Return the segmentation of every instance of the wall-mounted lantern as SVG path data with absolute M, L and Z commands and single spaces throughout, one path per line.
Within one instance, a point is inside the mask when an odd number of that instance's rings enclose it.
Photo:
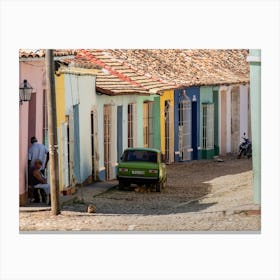
M 19 94 L 20 104 L 24 103 L 22 102 L 27 102 L 31 100 L 31 96 L 33 91 L 33 89 L 30 84 L 29 84 L 27 80 L 24 80 L 21 84 L 19 90 Z

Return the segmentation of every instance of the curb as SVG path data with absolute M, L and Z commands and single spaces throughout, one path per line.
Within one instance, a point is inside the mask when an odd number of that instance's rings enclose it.
M 51 209 L 51 207 L 47 206 L 49 207 L 20 207 L 19 210 L 20 213 L 35 212 L 50 211 Z

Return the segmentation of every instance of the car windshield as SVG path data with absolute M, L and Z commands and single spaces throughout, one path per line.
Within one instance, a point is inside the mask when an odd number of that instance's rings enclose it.
M 150 162 L 157 163 L 157 153 L 152 151 L 138 150 L 130 150 L 124 152 L 123 159 L 124 162 L 134 161 L 145 162 Z

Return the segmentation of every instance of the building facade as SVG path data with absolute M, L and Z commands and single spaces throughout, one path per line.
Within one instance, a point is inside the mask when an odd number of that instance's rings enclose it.
M 27 61 L 20 61 L 19 66 L 19 85 L 23 80 L 27 80 L 30 85 L 32 86 L 33 90 L 30 101 L 19 104 L 19 195 L 20 205 L 25 205 L 28 201 L 28 148 L 31 146 L 30 139 L 33 135 L 37 137 L 39 143 L 47 143 L 47 109 L 46 100 L 44 60 L 34 60 L 30 61 L 26 60 Z

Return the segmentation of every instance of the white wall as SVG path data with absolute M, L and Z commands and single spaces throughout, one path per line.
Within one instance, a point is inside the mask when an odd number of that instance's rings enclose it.
M 80 152 L 80 168 L 81 182 L 85 181 L 92 173 L 91 143 L 91 111 L 93 111 L 96 100 L 95 85 L 95 77 L 91 75 L 81 75 L 65 74 L 65 82 L 66 104 L 66 115 L 70 115 L 73 110 L 73 105 L 79 104 L 79 124 L 80 146 L 79 144 Z
M 115 96 L 101 95 L 96 96 L 97 107 L 97 111 L 98 117 L 97 116 L 98 124 L 98 141 L 99 145 L 98 149 L 99 163 L 99 173 L 105 169 L 104 162 L 104 131 L 103 127 L 104 123 L 103 112 L 104 105 L 112 105 L 112 143 L 111 156 L 110 154 L 112 164 L 111 169 L 112 178 L 116 176 L 115 172 L 115 168 L 117 165 L 117 143 L 116 138 L 117 140 L 117 106 L 123 106 L 123 132 L 122 136 L 123 144 L 123 149 L 127 148 L 128 143 L 127 139 L 128 133 L 127 120 L 128 116 L 127 111 L 127 105 L 130 103 L 136 103 L 137 99 L 136 95 Z

